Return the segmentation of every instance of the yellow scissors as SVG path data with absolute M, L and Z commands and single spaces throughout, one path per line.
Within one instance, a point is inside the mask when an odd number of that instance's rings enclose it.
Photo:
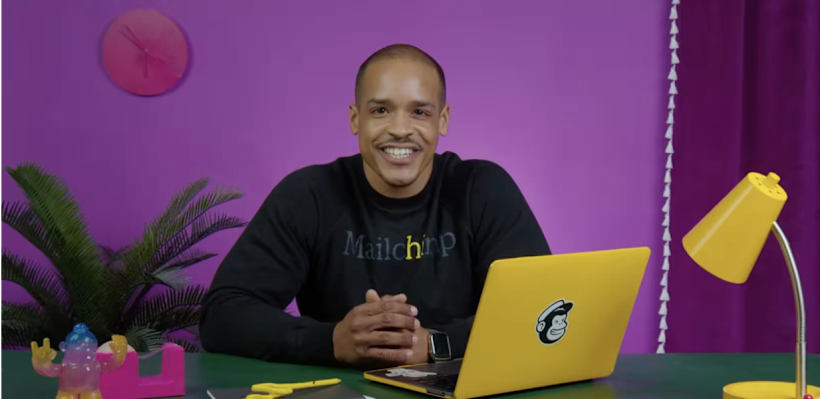
M 286 384 L 266 383 L 255 384 L 251 387 L 253 392 L 263 392 L 266 394 L 255 394 L 247 395 L 244 399 L 271 399 L 292 394 L 293 390 L 323 386 L 327 386 L 339 384 L 341 380 L 337 378 L 332 379 L 320 380 L 307 382 Z

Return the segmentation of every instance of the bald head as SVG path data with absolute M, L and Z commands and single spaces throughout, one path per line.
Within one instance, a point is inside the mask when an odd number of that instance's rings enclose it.
M 414 46 L 406 44 L 395 44 L 383 48 L 374 53 L 363 62 L 358 71 L 356 80 L 355 91 L 357 101 L 361 90 L 361 83 L 368 67 L 370 65 L 377 61 L 389 59 L 402 59 L 416 61 L 429 65 L 435 69 L 440 81 L 440 99 L 443 105 L 446 101 L 446 84 L 443 70 L 439 64 L 429 55 L 420 49 Z

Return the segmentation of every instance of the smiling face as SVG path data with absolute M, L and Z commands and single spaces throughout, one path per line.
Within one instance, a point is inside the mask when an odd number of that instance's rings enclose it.
M 377 60 L 368 66 L 362 77 L 355 105 L 350 105 L 350 125 L 352 133 L 358 135 L 359 147 L 364 163 L 364 170 L 368 181 L 375 190 L 385 196 L 396 198 L 406 198 L 419 193 L 429 181 L 439 135 L 446 135 L 449 118 L 449 107 L 445 104 L 440 80 L 434 67 L 421 61 L 404 57 Z
M 551 341 L 556 341 L 563 337 L 566 332 L 567 324 L 567 314 L 565 313 L 554 316 L 551 325 L 547 327 L 547 338 Z
M 568 315 L 575 305 L 571 302 L 566 302 L 562 299 L 555 302 L 545 309 L 538 317 L 535 330 L 541 343 L 547 345 L 551 345 L 557 342 L 563 338 L 567 331 L 568 325 Z

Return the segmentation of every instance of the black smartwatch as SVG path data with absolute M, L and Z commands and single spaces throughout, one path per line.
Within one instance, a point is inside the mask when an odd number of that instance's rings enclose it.
M 434 362 L 442 362 L 451 360 L 451 349 L 448 335 L 442 332 L 431 330 L 430 329 L 428 337 L 429 357 Z

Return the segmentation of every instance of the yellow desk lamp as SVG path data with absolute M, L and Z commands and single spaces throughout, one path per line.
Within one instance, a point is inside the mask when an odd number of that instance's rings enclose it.
M 766 176 L 752 171 L 739 183 L 682 239 L 683 247 L 692 259 L 708 272 L 728 282 L 739 284 L 746 282 L 771 231 L 778 240 L 788 266 L 792 281 L 797 313 L 796 383 L 763 381 L 740 382 L 724 386 L 723 399 L 780 398 L 806 398 L 810 395 L 820 399 L 820 388 L 806 385 L 806 340 L 804 300 L 799 276 L 792 251 L 786 238 L 776 221 L 787 199 L 787 194 L 779 184 L 780 178 L 774 172 Z

